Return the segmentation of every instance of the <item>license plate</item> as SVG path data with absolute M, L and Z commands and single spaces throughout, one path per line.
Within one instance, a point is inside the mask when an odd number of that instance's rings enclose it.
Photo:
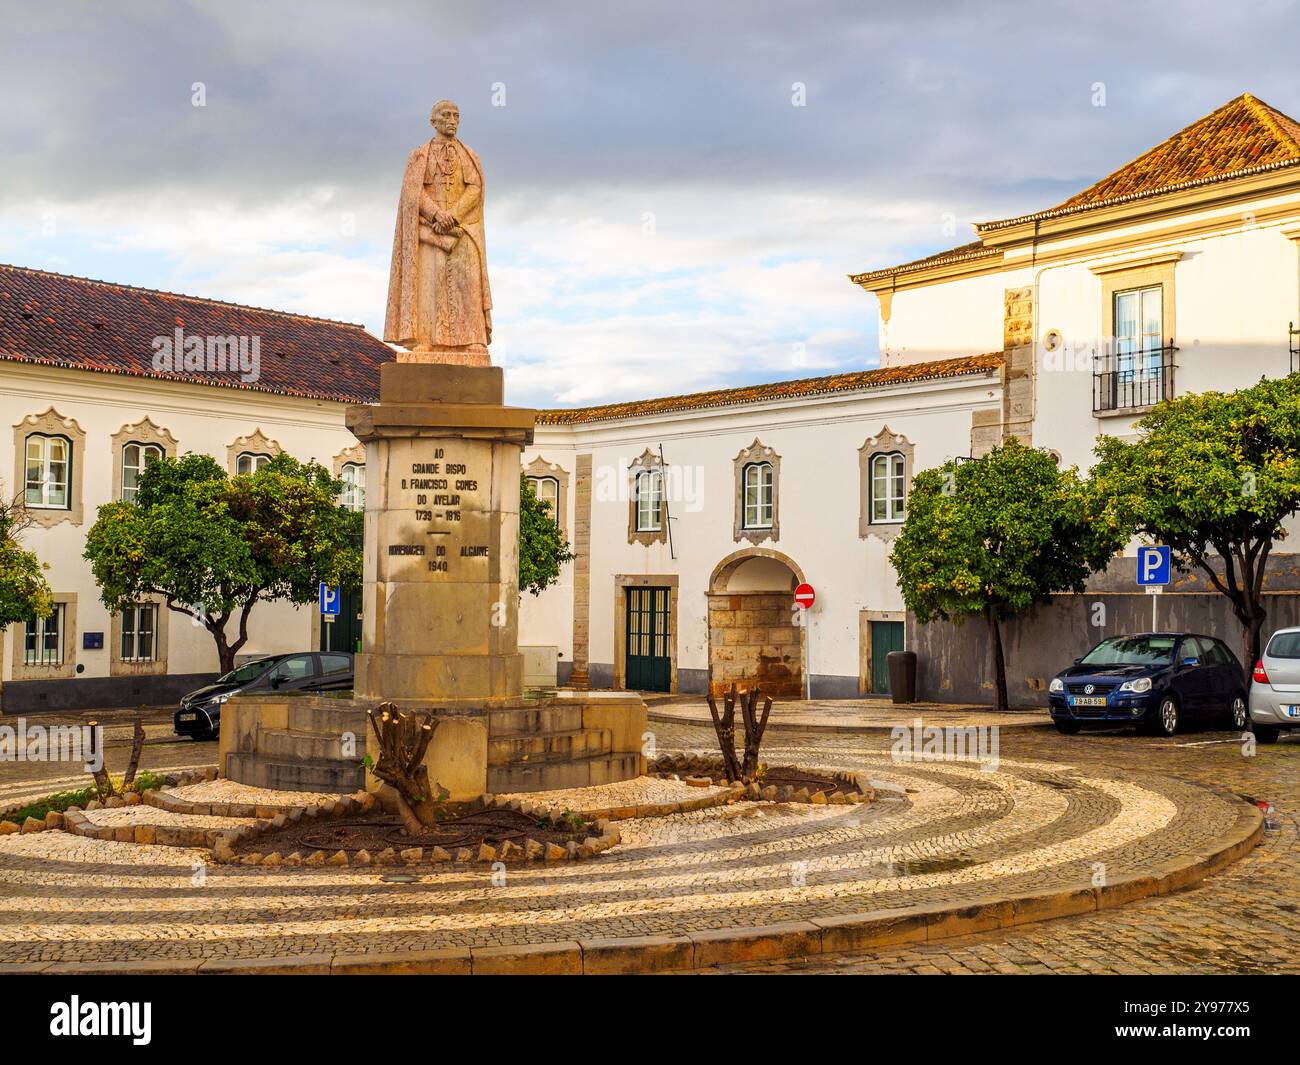
M 1285 707 L 1288 716 L 1294 718 L 1300 718 L 1300 705 L 1290 705 Z
M 178 715 L 178 720 L 182 722 L 193 722 L 197 721 L 198 717 L 197 713 L 183 713 Z
M 1073 696 L 1070 700 L 1071 706 L 1087 706 L 1092 707 L 1105 706 L 1107 702 L 1106 696 Z

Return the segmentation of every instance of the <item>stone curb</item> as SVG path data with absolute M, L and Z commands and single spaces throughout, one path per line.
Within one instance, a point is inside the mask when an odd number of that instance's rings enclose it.
M 57 828 L 85 838 L 148 845 L 207 848 L 212 846 L 224 830 L 194 826 L 161 826 L 139 824 L 114 826 L 98 825 L 85 814 L 89 811 L 144 805 L 167 809 L 160 803 L 152 800 L 158 789 L 139 793 L 130 793 L 122 797 L 113 797 L 103 804 L 96 800 L 89 801 L 84 811 L 75 805 L 60 815 L 48 813 L 44 827 Z M 216 778 L 216 766 L 209 766 L 179 774 L 168 774 L 166 786 L 179 786 Z M 59 821 L 51 823 L 57 815 Z
M 185 973 L 384 974 L 419 973 L 453 975 L 609 975 L 699 969 L 710 965 L 862 951 L 908 943 L 940 941 L 947 938 L 1113 908 L 1143 898 L 1179 891 L 1235 862 L 1253 849 L 1264 835 L 1264 818 L 1256 807 L 1244 804 L 1234 825 L 1201 854 L 1164 863 L 1145 873 L 1135 873 L 1099 887 L 1081 885 L 1006 898 L 989 898 L 957 906 L 922 906 L 835 916 L 755 927 L 720 929 L 680 934 L 444 949 L 375 955 L 325 954 L 273 957 L 82 963 L 36 963 L 0 969 L 31 974 Z M 1205 789 L 1225 797 L 1231 793 L 1215 788 Z
M 869 784 L 862 781 L 856 773 L 842 770 L 827 771 L 809 770 L 813 772 L 828 772 L 833 779 L 857 787 L 860 794 L 835 792 L 829 796 L 822 792 L 810 792 L 805 788 L 796 789 L 788 785 L 769 785 L 765 787 L 754 781 L 747 785 L 738 783 L 730 785 L 731 791 L 723 796 L 724 801 L 738 800 L 805 803 L 815 805 L 856 805 L 875 801 L 875 789 Z M 666 755 L 652 761 L 647 767 L 647 775 L 668 779 L 680 779 L 682 774 L 701 772 L 708 775 L 721 769 L 721 761 L 715 757 L 696 755 Z
M 321 850 L 304 855 L 298 851 L 237 855 L 233 847 L 239 840 L 280 829 L 288 822 L 309 818 L 338 817 L 371 809 L 378 803 L 374 794 L 361 790 L 352 795 L 290 810 L 236 829 L 219 830 L 211 844 L 213 862 L 254 866 L 365 867 L 383 866 L 404 867 L 421 864 L 505 862 L 553 862 L 589 859 L 621 843 L 621 833 L 604 819 L 594 823 L 598 834 L 588 836 L 579 843 L 573 840 L 563 846 L 526 839 L 522 846 L 508 840 L 498 848 L 484 844 L 473 850 L 461 848 L 452 853 L 439 847 L 386 848 L 373 854 L 363 850 L 350 854 L 342 849 L 328 856 Z M 493 807 L 519 809 L 527 805 L 518 801 L 496 803 L 493 796 L 483 795 L 478 801 L 483 808 Z M 531 813 L 563 824 L 562 814 L 557 812 Z M 205 812 L 201 804 L 196 812 Z
M 563 824 L 564 814 L 571 812 L 595 822 L 667 816 L 721 806 L 745 797 L 744 785 L 725 786 L 721 791 L 693 799 L 675 800 L 619 806 L 574 810 L 569 807 L 534 804 L 525 799 L 506 799 L 502 796 L 484 795 L 478 800 L 486 807 L 515 810 L 528 815 L 546 819 L 557 825 Z M 667 775 L 653 773 L 647 770 L 646 776 Z
M 876 733 L 887 734 L 900 725 L 910 726 L 912 718 L 925 711 L 908 711 L 905 704 L 900 704 L 900 720 L 895 723 L 878 725 L 874 724 L 781 722 L 770 721 L 767 728 L 786 731 L 814 733 Z M 708 717 L 696 718 L 668 714 L 648 709 L 648 722 L 712 728 L 712 723 Z M 998 728 L 1017 728 L 1050 727 L 1052 723 L 1048 715 L 1041 720 L 1028 720 L 1021 722 L 998 721 Z M 934 727 L 952 727 L 957 728 L 970 727 L 965 725 L 937 725 Z M 905 720 L 903 714 L 911 715 Z M 1031 713 L 1025 712 L 1026 719 Z

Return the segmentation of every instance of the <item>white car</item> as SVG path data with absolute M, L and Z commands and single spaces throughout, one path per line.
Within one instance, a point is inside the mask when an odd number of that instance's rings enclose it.
M 1272 635 L 1254 669 L 1248 702 L 1254 733 L 1260 743 L 1275 743 L 1281 730 L 1300 728 L 1300 626 L 1278 630 Z

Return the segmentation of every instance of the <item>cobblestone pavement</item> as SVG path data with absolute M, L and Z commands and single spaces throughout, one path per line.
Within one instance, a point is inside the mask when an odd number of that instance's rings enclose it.
M 828 955 L 812 959 L 715 967 L 711 972 L 786 973 L 954 973 L 1264 974 L 1300 972 L 1300 739 L 1285 739 L 1275 746 L 1259 746 L 1255 757 L 1243 757 L 1241 743 L 1224 733 L 1202 732 L 1161 740 L 1117 732 L 1069 737 L 1036 730 L 1003 737 L 1002 750 L 1017 757 L 1053 757 L 1079 765 L 1104 765 L 1118 774 L 1148 772 L 1205 783 L 1274 803 L 1276 828 L 1267 832 L 1261 844 L 1241 861 L 1187 890 L 1139 901 L 1101 914 L 1067 917 L 1006 932 L 987 933 L 860 954 Z
M 88 786 L 94 781 L 80 766 L 62 762 L 34 762 L 0 761 L 0 812 L 60 791 L 77 790 Z M 148 744 L 142 756 L 140 769 L 163 773 L 216 763 L 218 743 L 211 741 L 176 740 L 168 743 Z M 126 768 L 130 752 L 129 745 L 108 745 L 105 750 L 105 763 L 111 773 L 119 774 Z
M 888 730 L 899 725 L 911 725 L 916 718 L 922 720 L 923 726 L 960 727 L 971 725 L 1009 727 L 1051 725 L 1046 709 L 1013 709 L 1000 713 L 981 708 L 917 702 L 902 708 L 881 697 L 852 700 L 814 700 L 784 701 L 773 704 L 769 727 L 788 726 L 803 730 L 856 732 L 875 729 Z M 648 705 L 651 721 L 710 726 L 711 718 L 707 704 L 704 700 L 678 697 L 672 700 Z
M 1100 865 L 1114 878 L 1204 850 L 1237 820 L 1237 801 L 1192 783 L 1226 784 L 1280 801 L 1284 814 L 1296 800 L 1296 744 L 1282 744 L 1249 761 L 1215 732 L 1173 742 L 1109 736 L 1059 737 L 1045 729 L 1005 729 L 996 767 L 968 761 L 916 762 L 892 758 L 890 735 L 771 731 L 763 754 L 769 762 L 858 771 L 880 787 L 880 801 L 852 807 L 762 803 L 620 822 L 624 843 L 596 860 L 548 867 L 511 866 L 495 878 L 490 867 L 421 867 L 417 883 L 385 882 L 382 868 L 278 868 L 207 865 L 204 850 L 91 840 L 56 831 L 0 837 L 0 963 L 262 956 L 343 951 L 359 953 L 671 933 L 756 925 L 919 904 L 950 904 L 1089 882 Z M 1298 933 L 1294 905 L 1294 820 L 1249 862 L 1252 891 L 1216 891 L 1221 911 L 1200 921 L 1181 911 L 1151 927 L 1142 943 L 1186 941 L 1188 951 L 1205 950 L 1221 935 L 1234 937 L 1233 959 L 1283 956 Z M 1130 951 L 1106 929 L 1146 927 L 1123 910 L 1100 919 L 1079 958 L 1126 965 Z M 712 734 L 696 726 L 655 725 L 659 750 L 710 750 Z M 1017 932 L 1013 939 L 1059 946 L 1055 921 L 1040 931 Z M 1011 959 L 988 967 L 1044 965 L 1024 948 L 1007 948 Z M 890 962 L 897 969 L 932 971 L 952 963 L 909 959 Z M 1283 889 L 1272 889 L 1269 870 L 1289 878 Z M 1267 930 L 1272 946 L 1250 951 Z M 1231 885 L 1241 874 L 1234 868 L 1218 879 Z M 1151 905 L 1184 905 L 1181 895 Z

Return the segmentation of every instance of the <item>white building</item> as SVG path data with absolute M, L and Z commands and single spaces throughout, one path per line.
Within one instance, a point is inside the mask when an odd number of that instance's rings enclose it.
M 1086 468 L 1098 434 L 1129 435 L 1136 418 L 1161 398 L 1214 388 L 1231 389 L 1297 369 L 1293 324 L 1300 316 L 1300 125 L 1252 97 L 1242 95 L 1055 208 L 976 226 L 978 241 L 910 263 L 853 276 L 880 301 L 881 368 L 833 376 L 592 408 L 541 412 L 524 470 L 556 507 L 576 556 L 556 585 L 521 605 L 520 644 L 550 649 L 562 683 L 686 692 L 756 680 L 775 693 L 837 697 L 884 689 L 884 654 L 906 642 L 920 651 L 922 696 L 976 700 L 988 686 L 982 633 L 909 622 L 887 558 L 913 472 L 959 455 L 977 455 L 1012 435 Z M 60 500 L 28 543 L 51 563 L 51 581 L 65 605 L 58 669 L 24 661 L 33 636 L 16 625 L 3 666 L 7 690 L 35 678 L 101 680 L 89 693 L 133 702 L 141 674 L 197 674 L 216 667 L 210 641 L 184 618 L 171 618 L 152 665 L 120 662 L 122 621 L 104 615 L 80 549 L 95 506 L 125 490 L 135 442 L 222 455 L 231 464 L 276 445 L 340 468 L 357 457 L 342 421 L 343 403 L 375 399 L 378 364 L 392 352 L 355 327 L 195 300 L 185 305 L 187 334 L 262 334 L 261 382 L 238 389 L 149 370 L 148 337 L 170 331 L 174 297 L 117 287 L 90 312 L 76 308 L 88 283 L 7 268 L 0 272 L 0 359 L 14 450 L 15 485 L 23 486 L 29 436 L 65 439 L 72 452 L 72 485 L 59 497 L 57 460 L 42 451 L 36 487 Z M 1067 601 L 1008 633 L 1013 698 L 1032 699 L 1052 672 L 1096 638 Z M 258 607 L 252 653 L 320 640 L 313 611 Z M 1170 620 L 1211 630 L 1224 623 L 1223 601 L 1193 584 L 1167 598 Z M 1115 563 L 1088 594 L 1112 597 L 1114 624 L 1132 623 L 1147 606 Z M 1298 608 L 1295 558 L 1275 555 L 1270 573 L 1274 618 L 1290 620 Z M 103 344 L 114 301 L 123 304 L 129 355 Z M 803 581 L 818 597 L 803 626 L 790 594 Z M 312 335 L 281 356 L 275 336 Z M 105 648 L 86 650 L 85 637 L 98 631 Z
M 317 461 L 355 483 L 353 503 L 364 489 L 364 451 L 342 423 L 345 404 L 378 400 L 378 368 L 393 352 L 358 326 L 0 265 L 0 417 L 11 430 L 0 436 L 0 478 L 7 493 L 24 497 L 34 524 L 22 540 L 45 564 L 58 609 L 49 621 L 10 626 L 0 658 L 6 711 L 167 701 L 191 689 L 218 669 L 212 637 L 191 618 L 154 601 L 126 615 L 108 616 L 82 551 L 99 505 L 131 495 L 136 474 L 150 454 L 209 453 L 235 474 L 281 451 Z M 278 603 L 257 605 L 242 657 L 321 646 L 319 613 Z M 156 369 L 167 349 L 158 337 L 181 349 L 191 339 L 191 370 Z M 345 615 L 337 631 L 326 630 L 341 649 L 353 649 L 356 628 Z

